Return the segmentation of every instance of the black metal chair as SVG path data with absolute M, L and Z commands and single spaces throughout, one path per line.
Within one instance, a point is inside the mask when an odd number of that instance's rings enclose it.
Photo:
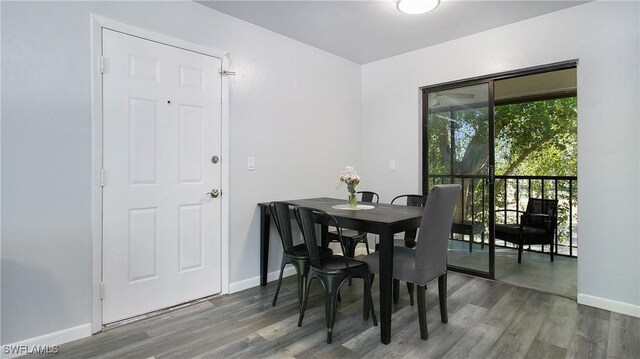
M 404 204 L 408 206 L 424 207 L 427 201 L 427 195 L 411 194 L 403 194 L 395 197 L 391 202 L 391 204 Z M 405 232 L 403 239 L 396 239 L 394 245 L 397 246 L 402 246 L 408 248 L 415 248 L 416 244 L 416 239 L 417 229 L 413 229 Z M 393 285 L 393 301 L 397 304 L 399 300 L 399 281 L 394 278 Z M 413 292 L 413 284 L 408 282 L 407 283 L 407 288 L 410 299 L 410 305 L 414 305 Z
M 347 251 L 344 255 L 351 258 L 355 258 L 355 250 L 357 245 L 361 243 L 365 244 L 367 254 L 370 254 L 369 246 L 367 240 L 367 233 L 348 229 L 342 229 L 342 236 L 343 240 L 345 243 L 345 248 Z M 360 202 L 367 203 L 379 203 L 379 196 L 377 193 L 370 191 L 359 191 L 356 193 L 361 195 L 361 199 Z M 328 232 L 328 241 L 338 241 L 337 233 L 334 229 Z
M 275 306 L 281 286 L 284 268 L 287 264 L 291 264 L 296 269 L 298 281 L 298 298 L 299 304 L 301 307 L 306 287 L 306 282 L 310 266 L 308 252 L 305 243 L 294 245 L 291 222 L 291 210 L 296 206 L 286 202 L 271 202 L 269 205 L 270 211 L 281 239 L 283 250 L 283 254 L 280 272 L 276 290 L 271 306 Z M 320 247 L 316 250 L 322 258 L 333 254 L 332 249 Z
M 442 323 L 447 323 L 448 319 L 446 303 L 447 279 L 447 253 L 449 237 L 455 206 L 462 186 L 455 184 L 437 185 L 430 190 L 428 201 L 425 206 L 415 250 L 410 248 L 397 246 L 394 250 L 393 263 L 393 278 L 417 284 L 418 315 L 421 338 L 426 341 L 428 334 L 426 316 L 426 304 L 425 293 L 427 283 L 438 277 L 438 288 L 441 319 Z M 365 256 L 364 260 L 369 266 L 370 271 L 379 273 L 379 252 L 369 255 Z
M 553 248 L 557 223 L 557 209 L 558 201 L 554 199 L 547 199 L 529 198 L 525 212 L 514 209 L 499 209 L 495 212 L 504 212 L 505 217 L 509 211 L 520 215 L 518 223 L 510 224 L 495 224 L 495 238 L 518 245 L 518 263 L 521 263 L 521 258 L 524 245 L 541 245 L 544 251 L 544 245 L 550 245 L 550 261 L 554 261 L 554 252 Z
M 427 195 L 411 194 L 403 194 L 395 197 L 391 202 L 391 204 L 403 204 L 409 206 L 424 207 L 427 201 Z M 404 239 L 404 243 L 396 243 L 396 245 L 402 245 L 406 247 L 411 248 L 415 247 L 416 243 L 416 239 L 417 229 L 413 229 L 405 232 Z
M 350 278 L 360 278 L 364 280 L 363 316 L 364 320 L 368 320 L 370 312 L 373 319 L 374 326 L 378 326 L 371 294 L 371 276 L 366 263 L 346 256 L 321 256 L 318 250 L 315 225 L 319 220 L 324 224 L 336 227 L 338 239 L 344 251 L 345 247 L 341 235 L 341 230 L 335 217 L 323 211 L 305 207 L 296 207 L 294 212 L 302 231 L 308 253 L 311 266 L 306 284 L 305 294 L 300 311 L 298 326 L 301 327 L 308 300 L 310 283 L 315 279 L 321 282 L 324 291 L 325 311 L 327 330 L 327 343 L 331 343 L 336 314 L 337 298 L 341 287 Z

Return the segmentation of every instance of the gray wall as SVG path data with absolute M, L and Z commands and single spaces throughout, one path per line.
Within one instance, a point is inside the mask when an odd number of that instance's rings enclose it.
M 174 37 L 230 52 L 230 68 L 239 74 L 230 80 L 230 134 L 231 152 L 225 161 L 230 167 L 230 188 L 225 191 L 229 198 L 231 283 L 255 278 L 259 273 L 258 214 L 255 203 L 266 200 L 345 194 L 334 189 L 336 175 L 347 164 L 359 165 L 360 95 L 360 66 L 322 51 L 190 2 L 3 2 L 1 6 L 2 26 L 2 127 L 1 131 L 2 175 L 2 344 L 11 343 L 91 322 L 91 271 L 92 265 L 91 202 L 92 134 L 90 72 L 90 13 Z M 256 157 L 256 171 L 246 170 L 247 156 Z M 351 152 L 328 143 L 351 143 L 355 150 Z M 278 250 L 274 248 L 271 270 L 278 268 Z

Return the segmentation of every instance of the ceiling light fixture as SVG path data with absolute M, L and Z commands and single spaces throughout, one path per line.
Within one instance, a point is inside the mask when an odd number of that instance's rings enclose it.
M 436 8 L 440 4 L 440 0 L 396 0 L 396 6 L 399 11 L 405 14 L 420 14 L 428 12 Z

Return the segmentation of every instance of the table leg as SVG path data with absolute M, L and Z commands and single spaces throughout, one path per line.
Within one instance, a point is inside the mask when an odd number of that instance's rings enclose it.
M 268 211 L 266 206 L 260 206 L 260 268 L 261 286 L 266 286 L 267 284 L 268 263 L 269 247 L 270 218 L 270 214 L 266 212 Z
M 380 255 L 379 262 L 380 268 L 380 322 L 381 342 L 384 344 L 389 344 L 391 336 L 391 323 L 392 301 L 393 258 L 393 252 L 394 242 L 393 233 L 387 229 L 383 229 L 380 235 Z

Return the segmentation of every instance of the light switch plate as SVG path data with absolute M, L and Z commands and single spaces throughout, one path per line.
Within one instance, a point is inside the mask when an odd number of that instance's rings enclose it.
M 396 169 L 396 161 L 394 160 L 390 160 L 389 163 L 389 171 L 395 171 Z
M 255 170 L 255 157 L 248 157 L 248 163 L 247 161 L 248 170 Z

